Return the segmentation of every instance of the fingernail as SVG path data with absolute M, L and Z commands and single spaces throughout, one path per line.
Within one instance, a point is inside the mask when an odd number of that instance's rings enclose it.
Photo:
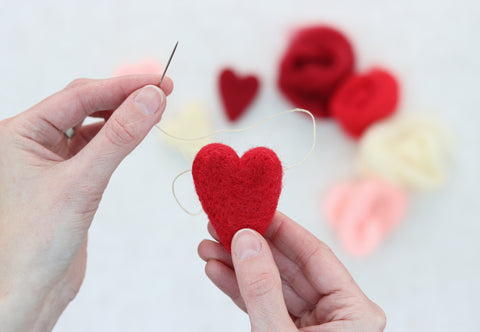
M 136 107 L 147 115 L 151 115 L 157 112 L 165 102 L 165 95 L 163 91 L 159 88 L 153 85 L 148 85 L 150 86 L 146 86 L 140 90 L 134 100 Z
M 236 233 L 235 237 L 233 242 L 234 246 L 233 250 L 235 255 L 241 260 L 244 260 L 255 256 L 259 253 L 261 248 L 261 244 L 257 236 L 252 230 L 248 229 L 243 229 Z

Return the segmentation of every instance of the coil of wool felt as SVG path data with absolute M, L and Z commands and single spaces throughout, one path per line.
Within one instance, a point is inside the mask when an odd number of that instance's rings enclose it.
M 267 148 L 259 147 L 249 150 L 240 159 L 234 150 L 228 146 L 218 143 L 212 143 L 202 148 L 198 153 L 193 163 L 192 174 L 196 191 L 202 206 L 217 234 L 223 246 L 230 252 L 232 238 L 237 231 L 243 228 L 251 228 L 264 235 L 275 213 L 282 187 L 283 168 L 275 152 Z
M 452 137 L 450 132 L 442 122 L 432 115 L 418 114 L 410 114 L 386 120 L 372 126 L 360 140 L 357 158 L 357 167 L 361 175 L 373 175 L 409 189 L 436 189 L 446 181 L 449 166 L 452 155 Z
M 164 69 L 162 65 L 157 61 L 153 59 L 145 59 L 135 63 L 129 63 L 123 64 L 117 67 L 114 72 L 114 76 L 138 75 L 155 74 L 162 74 Z
M 406 193 L 401 189 L 380 179 L 372 177 L 342 183 L 335 186 L 329 193 L 324 203 L 324 209 L 327 217 L 339 234 L 340 239 L 344 247 L 352 254 L 356 256 L 364 256 L 372 252 L 391 231 L 398 226 L 404 217 L 407 204 Z
M 242 77 L 236 74 L 233 69 L 228 68 L 221 71 L 219 78 L 219 87 L 221 99 L 228 119 L 233 122 L 239 118 L 253 101 L 257 95 L 260 84 L 258 78 L 253 75 Z
M 329 106 L 332 116 L 337 119 L 346 133 L 355 138 L 359 138 L 370 125 L 393 114 L 396 108 L 399 97 L 399 86 L 395 78 L 385 70 L 376 68 L 370 71 L 365 74 L 353 75 L 344 82 L 333 95 Z
M 281 91 L 294 106 L 311 111 L 317 117 L 329 117 L 328 103 L 333 93 L 342 82 L 352 74 L 354 67 L 354 54 L 351 44 L 343 34 L 332 28 L 324 26 L 312 26 L 301 30 L 296 34 L 287 49 L 281 61 L 279 70 L 278 85 Z
M 212 121 L 204 104 L 199 102 L 190 102 L 174 112 L 178 116 L 171 118 L 162 119 L 162 129 L 168 133 L 175 133 L 175 137 L 168 136 L 164 134 L 161 137 L 167 145 L 179 151 L 186 160 L 192 161 L 200 149 L 204 146 L 212 142 L 212 138 L 207 135 L 212 132 Z M 201 137 L 200 139 L 192 140 L 180 140 L 175 138 L 179 136 L 182 137 Z

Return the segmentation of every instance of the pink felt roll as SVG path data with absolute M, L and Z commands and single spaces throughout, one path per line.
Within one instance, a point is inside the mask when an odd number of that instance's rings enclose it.
M 129 63 L 123 64 L 117 67 L 114 72 L 114 76 L 140 75 L 157 74 L 163 74 L 163 66 L 157 61 L 153 59 L 145 59 L 135 63 Z
M 327 196 L 323 206 L 327 217 L 338 233 L 341 241 L 347 251 L 356 256 L 364 256 L 373 252 L 388 234 L 400 224 L 404 216 L 407 205 L 406 192 L 382 180 L 375 178 L 367 178 L 343 183 L 333 187 Z

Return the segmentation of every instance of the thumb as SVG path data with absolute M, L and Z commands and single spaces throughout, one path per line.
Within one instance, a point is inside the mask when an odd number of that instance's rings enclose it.
M 250 319 L 252 330 L 256 332 L 269 331 L 288 331 L 297 330 L 289 316 L 283 296 L 281 279 L 270 249 L 265 239 L 258 233 L 250 229 L 243 229 L 236 233 L 232 241 L 232 258 L 235 271 L 240 292 L 246 306 Z
M 132 93 L 114 112 L 97 135 L 71 160 L 75 167 L 81 167 L 85 172 L 88 179 L 88 183 L 94 183 L 103 187 L 106 186 L 112 174 L 119 164 L 145 137 L 154 125 L 159 122 L 166 107 L 166 94 L 159 88 L 152 85 L 148 85 Z

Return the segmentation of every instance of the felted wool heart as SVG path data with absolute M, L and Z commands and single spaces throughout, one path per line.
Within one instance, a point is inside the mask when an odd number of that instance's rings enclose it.
M 275 152 L 267 148 L 259 147 L 249 150 L 240 159 L 234 150 L 228 146 L 214 142 L 202 148 L 198 153 L 193 163 L 192 172 L 195 188 L 203 208 L 216 232 L 223 246 L 229 251 L 231 250 L 231 240 L 237 231 L 244 228 L 251 228 L 263 235 L 267 229 L 276 210 L 282 186 L 283 167 Z
M 278 82 L 279 89 L 291 103 L 297 107 L 309 110 L 313 114 L 318 117 L 330 117 L 328 103 L 332 95 L 341 83 L 352 74 L 354 67 L 354 54 L 351 44 L 343 34 L 332 28 L 324 26 L 312 26 L 298 31 L 288 47 L 280 63 Z
M 235 73 L 232 69 L 224 69 L 219 76 L 219 86 L 221 98 L 228 118 L 232 122 L 237 120 L 254 100 L 259 90 L 259 82 L 258 78 L 252 75 L 241 77 Z

